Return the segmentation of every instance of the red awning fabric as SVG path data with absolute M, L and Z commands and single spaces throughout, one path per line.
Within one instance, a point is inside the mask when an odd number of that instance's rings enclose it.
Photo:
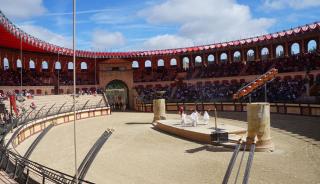
M 291 29 L 276 33 L 263 35 L 262 36 L 233 41 L 228 42 L 205 45 L 192 47 L 172 49 L 158 50 L 145 51 L 123 52 L 96 52 L 84 51 L 80 50 L 75 53 L 79 57 L 97 57 L 101 58 L 116 57 L 127 57 L 144 56 L 148 56 L 170 54 L 193 52 L 218 48 L 223 48 L 241 45 L 246 44 L 250 44 L 272 39 L 276 39 L 280 37 L 289 36 L 295 34 L 300 34 L 309 31 L 316 30 L 320 30 L 320 22 L 317 22 L 310 24 Z M 72 49 L 62 47 L 48 43 L 32 36 L 26 33 L 16 26 L 8 19 L 5 16 L 1 11 L 0 14 L 0 46 L 16 49 L 20 49 L 20 43 L 21 37 L 23 42 L 23 49 L 28 51 L 46 53 L 53 53 L 65 55 L 72 55 L 73 53 Z

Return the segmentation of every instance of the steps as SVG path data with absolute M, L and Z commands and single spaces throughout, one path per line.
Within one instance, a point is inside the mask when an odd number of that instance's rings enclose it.
M 10 177 L 5 171 L 1 170 L 0 171 L 0 184 L 19 184 L 14 180 L 10 178 Z
M 73 104 L 73 97 L 70 95 L 47 95 L 45 96 L 34 96 L 34 98 L 32 99 L 27 99 L 26 97 L 24 102 L 18 102 L 17 100 L 17 106 L 21 108 L 22 107 L 27 111 L 31 111 L 31 105 L 33 102 L 36 106 L 36 110 L 40 110 L 43 106 L 45 108 L 43 109 L 48 109 L 54 105 L 54 107 L 59 107 L 63 105 L 63 103 L 65 107 L 72 106 Z M 76 98 L 76 104 L 77 108 L 82 108 L 85 104 L 86 106 L 87 107 L 94 106 L 100 103 L 102 104 L 100 105 L 106 105 L 102 95 L 80 95 L 80 96 Z M 4 102 L 8 110 L 10 107 L 10 101 L 6 101 Z
M 310 89 L 310 96 L 320 96 L 320 85 L 314 84 L 316 85 L 313 85 Z
M 177 87 L 175 85 L 172 90 L 170 95 L 170 99 L 173 98 L 176 93 L 177 89 Z

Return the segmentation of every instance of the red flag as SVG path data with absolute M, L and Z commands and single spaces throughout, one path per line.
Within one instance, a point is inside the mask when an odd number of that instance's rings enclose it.
M 12 109 L 13 107 L 13 109 L 15 113 L 17 117 L 18 115 L 18 108 L 17 110 L 15 95 L 10 95 L 10 105 Z

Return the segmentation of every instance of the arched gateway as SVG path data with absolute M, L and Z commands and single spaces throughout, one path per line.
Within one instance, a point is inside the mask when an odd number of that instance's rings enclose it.
M 129 100 L 128 93 L 129 95 L 128 87 L 125 82 L 124 82 L 120 80 L 113 80 L 106 85 L 106 89 L 105 90 L 107 98 L 112 109 L 117 110 L 125 110 L 129 105 Z

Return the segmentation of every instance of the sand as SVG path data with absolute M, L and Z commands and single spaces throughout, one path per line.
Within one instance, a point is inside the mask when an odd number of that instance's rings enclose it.
M 194 184 L 221 183 L 229 162 L 233 150 L 196 143 L 154 130 L 151 122 L 154 114 L 148 113 L 124 112 L 116 112 L 109 116 L 81 120 L 77 122 L 77 164 L 79 165 L 98 137 L 108 128 L 116 129 L 114 133 L 101 149 L 90 168 L 85 179 L 97 183 L 126 184 L 180 184 Z M 249 182 L 257 184 L 262 183 L 320 183 L 320 145 L 319 141 L 320 129 L 320 123 L 319 118 L 282 115 L 272 115 L 272 136 L 276 149 L 273 153 L 256 153 L 254 159 Z M 40 142 L 29 159 L 74 176 L 73 123 L 53 127 Z M 246 113 L 219 113 L 219 116 L 245 121 Z M 35 135 L 18 146 L 17 151 L 23 155 L 25 151 L 32 142 Z M 229 123 L 246 128 L 246 123 L 235 120 Z M 177 119 L 179 115 L 169 114 L 168 118 Z M 240 175 L 238 183 L 242 183 L 242 175 Z M 231 184 L 235 175 L 231 175 Z M 245 153 L 245 161 L 249 153 Z

